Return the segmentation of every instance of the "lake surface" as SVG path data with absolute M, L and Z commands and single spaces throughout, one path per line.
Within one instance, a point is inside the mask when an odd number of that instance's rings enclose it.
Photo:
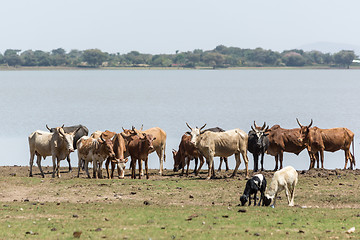
M 29 165 L 28 135 L 37 129 L 46 130 L 46 123 L 51 127 L 66 125 L 82 124 L 88 127 L 90 132 L 107 129 L 113 131 L 120 132 L 122 128 L 140 127 L 144 123 L 144 129 L 159 126 L 167 132 L 166 162 L 163 167 L 173 169 L 172 149 L 177 149 L 182 135 L 187 129 L 185 122 L 193 126 L 201 126 L 206 123 L 208 128 L 217 126 L 227 129 L 239 128 L 248 132 L 254 120 L 261 126 L 265 120 L 268 125 L 280 124 L 284 128 L 297 128 L 296 117 L 304 125 L 309 124 L 311 118 L 319 128 L 346 127 L 355 132 L 355 157 L 359 156 L 357 148 L 359 142 L 360 116 L 360 70 L 354 70 L 83 70 L 63 71 L 0 71 L 0 140 L 2 152 L 0 159 L 0 165 Z M 309 168 L 308 154 L 304 151 L 298 156 L 285 152 L 284 165 L 291 165 L 299 170 Z M 333 153 L 325 152 L 325 167 L 331 169 L 344 167 L 344 151 Z M 149 158 L 150 168 L 159 168 L 159 163 L 157 156 L 154 152 Z M 265 155 L 265 169 L 274 169 L 274 157 Z M 72 153 L 72 165 L 77 166 L 77 153 Z M 53 165 L 50 156 L 41 165 Z M 249 152 L 249 167 L 253 169 L 253 158 Z M 230 166 L 234 168 L 235 162 L 233 155 L 229 160 Z M 60 166 L 67 166 L 67 161 L 62 161 Z M 217 168 L 219 161 L 217 157 L 214 164 Z M 244 169 L 243 159 L 239 169 Z

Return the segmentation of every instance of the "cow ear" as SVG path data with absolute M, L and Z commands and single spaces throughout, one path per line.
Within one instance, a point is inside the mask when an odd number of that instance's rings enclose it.
M 263 136 L 268 136 L 270 134 L 268 133 L 264 133 Z
M 184 133 L 187 133 L 185 134 L 191 135 L 191 132 L 188 131 Z
M 156 137 L 154 137 L 153 140 L 154 142 L 156 139 Z

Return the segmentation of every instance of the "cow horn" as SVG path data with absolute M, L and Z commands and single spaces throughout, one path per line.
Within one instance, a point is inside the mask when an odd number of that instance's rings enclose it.
M 296 118 L 297 122 L 301 128 L 302 127 L 303 127 L 299 121 L 298 118 Z
M 191 131 L 192 129 L 186 121 L 186 123 L 187 126 Z
M 105 141 L 102 136 L 101 134 L 100 136 L 100 140 L 104 142 L 105 142 Z
M 61 127 L 62 129 L 64 127 L 64 123 Z
M 200 128 L 201 131 L 204 127 L 205 129 L 206 124 L 205 124 Z
M 51 130 L 46 123 L 46 127 L 50 132 Z
M 143 125 L 142 123 L 140 130 L 141 132 L 143 129 Z
M 255 133 L 256 131 L 253 127 L 252 125 L 251 128 Z
M 132 131 L 135 131 L 135 127 L 133 125 L 132 127 Z
M 310 128 L 312 126 L 313 122 L 312 118 L 311 121 L 309 125 L 308 124 L 308 128 Z
M 265 121 L 261 129 L 262 130 L 264 130 L 266 126 L 266 122 Z
M 265 132 L 267 132 L 269 128 L 269 127 L 268 125 L 264 131 Z
M 122 129 L 125 133 L 125 130 L 122 126 Z
M 258 127 L 256 123 L 254 119 L 254 124 L 255 128 L 259 128 L 259 125 Z

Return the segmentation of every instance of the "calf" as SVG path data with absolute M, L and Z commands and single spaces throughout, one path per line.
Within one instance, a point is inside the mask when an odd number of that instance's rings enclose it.
M 115 155 L 113 149 L 113 142 L 109 139 L 103 139 L 101 135 L 100 138 L 96 139 L 91 137 L 84 136 L 77 141 L 78 155 L 78 173 L 77 177 L 79 177 L 81 165 L 81 161 L 85 161 L 85 170 L 89 179 L 90 177 L 88 170 L 88 163 L 91 162 L 93 163 L 93 178 L 102 178 L 102 167 L 103 161 L 109 157 L 114 157 Z
M 74 151 L 73 146 L 73 139 L 76 131 L 70 134 L 65 133 L 62 127 L 58 127 L 51 133 L 38 130 L 34 132 L 28 137 L 30 153 L 30 172 L 29 176 L 31 177 L 33 176 L 32 171 L 34 156 L 37 155 L 37 163 L 39 168 L 41 172 L 42 177 L 44 177 L 43 171 L 41 167 L 41 159 L 43 156 L 44 160 L 47 156 L 52 156 L 53 166 L 53 172 L 52 177 L 55 177 L 55 173 L 60 178 L 60 170 L 59 172 L 60 161 L 66 158 L 70 153 Z
M 172 151 L 174 160 L 174 172 L 176 172 L 180 169 L 182 169 L 182 175 L 184 172 L 185 166 L 187 166 L 186 176 L 188 176 L 189 172 L 190 160 L 195 159 L 195 168 L 194 170 L 196 177 L 201 168 L 204 163 L 204 159 L 203 157 L 196 147 L 190 142 L 191 138 L 188 134 L 184 134 L 179 145 L 179 149 L 178 151 L 174 150 Z M 198 169 L 197 170 L 198 159 L 200 159 L 200 165 Z
M 127 140 L 129 153 L 131 157 L 132 178 L 135 179 L 136 177 L 136 161 L 138 161 L 139 169 L 139 179 L 141 179 L 141 175 L 142 159 L 145 163 L 145 170 L 146 178 L 149 179 L 148 168 L 148 155 L 153 149 L 153 141 L 157 138 L 155 138 L 150 134 L 142 133 L 143 137 L 141 137 L 138 135 L 129 135 L 122 133 L 120 134 Z
M 263 200 L 266 187 L 266 181 L 265 177 L 261 174 L 257 174 L 247 181 L 245 189 L 243 194 L 240 198 L 241 205 L 244 206 L 247 201 L 249 200 L 249 207 L 251 204 L 251 194 L 254 194 L 254 206 L 256 206 L 256 196 L 258 191 L 260 191 L 261 195 L 258 204 L 259 207 L 262 200 Z M 264 200 L 262 205 L 263 207 L 264 205 Z
M 263 201 L 265 205 L 265 206 L 269 206 L 272 200 L 274 201 L 272 207 L 275 207 L 276 200 L 277 194 L 283 190 L 284 190 L 288 201 L 288 205 L 290 206 L 294 206 L 294 201 L 295 187 L 298 181 L 298 174 L 296 170 L 291 166 L 287 166 L 287 167 L 275 172 L 270 184 L 268 188 Z

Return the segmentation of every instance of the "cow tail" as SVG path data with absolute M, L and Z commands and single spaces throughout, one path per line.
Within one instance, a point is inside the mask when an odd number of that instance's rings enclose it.
M 352 159 L 353 157 L 353 164 L 355 168 L 355 156 L 354 149 L 355 141 L 354 143 L 355 139 L 356 138 L 353 138 L 352 145 L 352 150 L 353 154 Z
M 166 148 L 166 143 L 164 146 L 164 157 L 163 155 L 164 159 L 163 157 L 164 161 L 165 163 L 166 161 L 166 152 L 165 154 L 166 150 L 165 152 Z

